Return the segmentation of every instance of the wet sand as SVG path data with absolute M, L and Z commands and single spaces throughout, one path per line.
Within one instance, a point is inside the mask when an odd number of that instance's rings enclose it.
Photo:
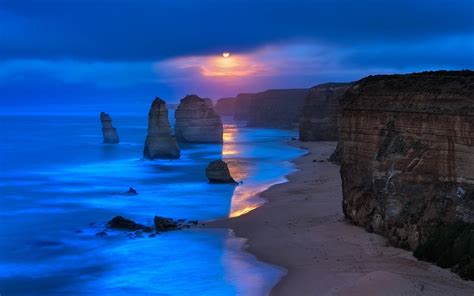
M 338 166 L 326 161 L 336 146 L 336 142 L 324 142 L 302 143 L 293 140 L 292 144 L 308 150 L 307 154 L 294 161 L 298 171 L 287 177 L 289 182 L 272 186 L 260 195 L 268 201 L 264 205 L 247 214 L 234 218 L 208 222 L 205 227 L 232 229 L 236 236 L 248 239 L 248 251 L 256 255 L 258 259 L 285 268 L 288 272 L 273 289 L 270 295 L 474 295 L 474 282 L 461 280 L 457 275 L 428 263 L 419 261 L 408 251 L 389 246 L 386 239 L 376 234 L 367 233 L 363 228 L 352 225 L 345 221 L 341 206 L 342 200 L 341 183 Z

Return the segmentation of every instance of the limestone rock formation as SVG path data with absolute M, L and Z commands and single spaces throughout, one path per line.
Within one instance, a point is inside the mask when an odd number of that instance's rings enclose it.
M 249 120 L 250 115 L 251 111 L 251 104 L 256 94 L 254 93 L 241 93 L 236 96 L 234 106 L 234 119 L 237 120 Z
M 208 108 L 213 108 L 214 106 L 213 107 L 213 103 L 212 99 L 208 98 L 203 98 L 204 102 L 205 100 L 206 106 L 210 107 Z
M 103 142 L 106 143 L 112 144 L 119 143 L 119 138 L 116 130 L 112 125 L 112 120 L 109 114 L 105 113 L 106 112 L 101 112 L 100 115 L 100 119 L 102 124 Z
M 172 134 L 172 131 L 169 123 L 168 112 L 165 101 L 164 101 L 157 97 L 153 102 L 148 115 L 148 133 L 145 142 L 144 153 L 144 157 L 148 159 L 176 159 L 180 157 L 180 151 L 175 138 Z
M 354 84 L 344 95 L 343 116 L 341 127 L 341 151 L 342 155 L 341 174 L 343 189 L 343 212 L 352 222 L 384 235 L 396 246 L 416 250 L 415 254 L 420 258 L 433 261 L 443 267 L 457 267 L 463 276 L 474 279 L 474 232 L 470 230 L 474 222 L 474 71 L 439 71 L 402 75 L 384 75 L 367 77 Z
M 210 183 L 237 183 L 232 177 L 228 168 L 228 164 L 221 160 L 217 160 L 212 162 L 211 162 L 206 169 L 206 176 L 208 179 Z
M 181 142 L 198 143 L 223 143 L 223 125 L 220 117 L 208 103 L 203 99 L 195 95 L 189 95 L 184 98 L 181 101 L 175 112 L 175 128 L 177 140 Z
M 236 103 L 236 119 L 247 120 L 248 126 L 257 127 L 292 128 L 298 126 L 299 117 L 305 98 L 308 93 L 309 89 L 275 89 L 253 94 L 241 94 L 237 96 Z
M 299 137 L 301 141 L 338 141 L 338 114 L 341 114 L 339 102 L 347 89 L 349 88 L 350 84 L 346 83 L 326 83 L 311 88 L 305 99 L 305 102 L 299 120 Z
M 235 110 L 235 106 L 236 98 L 230 97 L 226 98 L 221 98 L 217 100 L 216 104 L 215 109 L 218 114 L 222 116 L 234 116 Z

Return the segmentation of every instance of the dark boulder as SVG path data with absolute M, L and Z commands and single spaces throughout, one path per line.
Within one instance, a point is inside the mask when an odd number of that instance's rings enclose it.
M 174 230 L 178 229 L 178 223 L 173 220 L 174 219 L 168 218 L 157 216 L 156 217 L 155 215 L 154 220 L 155 229 L 157 232 L 162 231 Z
M 129 195 L 136 195 L 139 193 L 132 187 L 128 188 L 130 189 L 124 194 Z
M 210 183 L 232 183 L 236 184 L 237 183 L 232 177 L 228 168 L 228 164 L 221 160 L 217 160 L 212 162 L 211 162 L 206 169 L 206 176 L 208 179 Z
M 153 231 L 153 228 L 140 224 L 137 223 L 132 220 L 125 218 L 121 216 L 117 216 L 110 220 L 107 224 L 107 226 L 114 229 L 133 231 L 141 230 L 145 232 L 149 232 Z

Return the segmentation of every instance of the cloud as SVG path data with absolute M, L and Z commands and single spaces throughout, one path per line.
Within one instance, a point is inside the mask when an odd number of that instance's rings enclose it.
M 403 41 L 419 42 L 436 37 L 456 35 L 468 35 L 474 33 L 474 2 L 470 0 L 426 0 L 422 1 L 404 0 L 366 0 L 362 1 L 344 0 L 306 0 L 294 1 L 272 0 L 183 0 L 179 1 L 159 0 L 114 1 L 104 0 L 90 1 L 38 0 L 24 1 L 2 0 L 0 7 L 0 59 L 66 59 L 96 61 L 158 61 L 181 56 L 217 54 L 225 50 L 240 52 L 250 52 L 269 44 L 296 42 L 315 42 L 331 46 L 355 46 Z

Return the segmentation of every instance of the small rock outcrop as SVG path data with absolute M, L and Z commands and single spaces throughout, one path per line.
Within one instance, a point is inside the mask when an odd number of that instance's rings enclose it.
M 434 262 L 443 267 L 455 268 L 463 277 L 474 279 L 474 77 L 473 71 L 440 71 L 400 75 L 384 75 L 367 77 L 355 83 L 344 95 L 343 113 L 340 148 L 341 158 L 341 175 L 343 191 L 343 210 L 346 217 L 356 224 L 363 226 L 368 230 L 383 234 L 396 246 L 413 250 L 418 258 Z
M 132 187 L 131 186 L 125 194 L 128 195 L 136 195 L 139 193 Z
M 109 114 L 105 113 L 106 112 L 101 112 L 100 114 L 100 118 L 102 126 L 103 140 L 104 143 L 113 144 L 119 143 L 119 137 L 116 130 L 117 129 L 112 126 L 112 120 Z
M 139 224 L 137 223 L 132 220 L 125 218 L 122 216 L 117 216 L 110 220 L 107 224 L 107 226 L 114 229 L 133 231 L 141 230 L 145 232 L 152 232 L 154 228 Z
M 180 157 L 180 151 L 175 138 L 172 133 L 168 117 L 168 112 L 165 101 L 157 97 L 153 102 L 148 115 L 148 133 L 145 142 L 144 153 L 144 157 L 148 159 L 176 159 Z
M 157 216 L 155 216 L 154 219 L 155 230 L 158 232 L 159 232 L 178 229 L 178 223 L 173 220 L 174 219 Z
M 210 183 L 237 183 L 232 177 L 229 170 L 227 163 L 221 160 L 217 160 L 212 162 L 207 166 L 206 171 L 206 176 L 208 179 Z
M 182 99 L 175 112 L 175 130 L 177 140 L 181 142 L 196 143 L 223 143 L 223 125 L 220 116 L 216 113 L 212 107 L 212 101 L 210 106 L 209 102 L 195 95 L 189 95 Z
M 341 114 L 341 109 L 339 103 L 345 92 L 349 87 L 351 85 L 347 83 L 325 83 L 311 88 L 303 106 L 299 121 L 299 137 L 302 142 L 311 141 L 338 141 L 338 114 Z

